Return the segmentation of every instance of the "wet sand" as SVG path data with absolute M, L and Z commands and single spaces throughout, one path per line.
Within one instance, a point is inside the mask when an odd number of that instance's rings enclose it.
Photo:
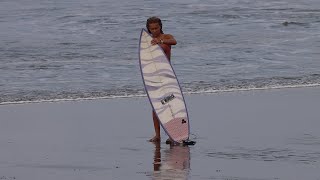
M 291 180 L 295 179 L 312 180 L 320 180 L 320 86 L 311 88 L 300 88 L 231 92 L 202 95 L 185 95 L 191 122 L 191 139 L 197 141 L 197 145 L 188 147 L 170 146 L 165 144 L 166 136 L 162 130 L 162 142 L 157 144 L 146 141 L 154 135 L 151 114 L 151 109 L 147 98 L 107 99 L 102 100 L 6 105 L 0 106 L 0 179 L 32 180 L 37 179 L 55 180 L 60 179 L 113 179 L 117 180 L 128 179 L 134 180 L 151 179 L 178 179 L 253 180 Z

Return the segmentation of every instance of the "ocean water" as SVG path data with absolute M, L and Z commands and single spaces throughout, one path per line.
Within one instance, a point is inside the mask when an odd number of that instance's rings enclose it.
M 178 78 L 185 93 L 211 93 L 211 92 L 292 87 L 301 86 L 318 86 L 320 82 L 320 6 L 319 0 L 268 0 L 218 0 L 214 1 L 204 0 L 173 0 L 156 1 L 94 0 L 56 0 L 0 0 L 0 104 L 46 101 L 99 98 L 133 97 L 145 95 L 138 62 L 138 42 L 141 29 L 145 27 L 145 20 L 151 16 L 159 16 L 163 21 L 163 32 L 174 35 L 178 43 L 172 50 L 172 63 Z

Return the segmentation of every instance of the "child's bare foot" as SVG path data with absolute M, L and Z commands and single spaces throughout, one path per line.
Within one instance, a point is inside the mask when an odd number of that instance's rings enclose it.
M 148 141 L 150 142 L 160 142 L 160 137 L 155 136 L 154 138 L 153 136 L 153 138 Z

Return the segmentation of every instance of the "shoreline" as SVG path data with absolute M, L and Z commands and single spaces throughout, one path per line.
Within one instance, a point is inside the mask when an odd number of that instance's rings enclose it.
M 240 89 L 236 89 L 216 90 L 205 90 L 197 92 L 183 92 L 183 94 L 187 96 L 190 95 L 207 95 L 221 93 L 227 93 L 249 91 L 260 91 L 277 90 L 286 89 L 307 88 L 315 88 L 320 87 L 320 84 L 307 84 L 305 85 L 300 85 L 278 86 L 266 87 L 258 88 Z M 60 99 L 44 100 L 26 101 L 6 102 L 0 102 L 0 107 L 3 106 L 8 105 L 23 104 L 44 103 L 50 103 L 63 102 L 76 101 L 74 102 L 81 101 L 104 100 L 107 99 L 117 99 L 138 98 L 143 98 L 148 96 L 144 93 L 145 94 L 135 95 L 131 95 L 113 96 L 93 97 L 80 98 Z

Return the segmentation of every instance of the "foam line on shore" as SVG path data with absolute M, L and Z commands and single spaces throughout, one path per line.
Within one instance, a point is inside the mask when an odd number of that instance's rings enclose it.
M 20 101 L 18 101 L 0 102 L 0 106 L 3 105 L 19 104 L 40 103 L 44 103 L 42 102 L 49 103 L 57 102 L 72 101 L 83 101 L 92 100 L 107 99 L 128 98 L 133 98 L 146 97 L 146 94 L 135 94 L 131 95 L 120 95 L 112 96 L 114 95 L 97 97 L 77 98 L 66 98 L 58 99 L 40 100 Z M 182 92 L 185 94 L 207 94 L 216 93 L 231 92 L 244 91 L 265 90 L 279 89 L 294 88 L 315 87 L 316 87 L 320 86 L 320 84 L 305 84 L 301 85 L 296 85 L 276 86 L 272 86 L 257 88 L 258 87 L 248 88 L 239 88 L 210 90 L 201 90 L 193 92 Z

